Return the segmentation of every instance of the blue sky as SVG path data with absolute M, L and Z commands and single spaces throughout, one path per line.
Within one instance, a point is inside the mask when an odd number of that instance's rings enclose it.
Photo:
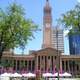
M 0 0 L 0 8 L 4 8 L 14 1 L 18 2 L 17 3 L 22 5 L 25 10 L 26 16 L 26 18 L 28 18 L 32 19 L 35 23 L 39 25 L 40 29 L 42 29 L 43 25 L 43 8 L 45 4 L 45 1 L 47 0 Z M 52 8 L 52 14 L 53 22 L 53 26 L 56 26 L 57 24 L 56 18 L 57 19 L 62 15 L 60 14 L 64 13 L 69 10 L 73 8 L 75 8 L 73 7 L 77 4 L 77 0 L 49 0 L 50 4 Z M 28 53 L 29 50 L 37 50 L 41 49 L 42 43 L 42 37 L 43 39 L 42 35 L 42 31 L 38 32 L 36 32 L 35 35 L 35 40 L 34 38 L 31 42 L 30 40 L 29 43 L 27 45 L 24 53 Z M 69 51 L 68 44 L 68 40 L 66 36 L 64 43 L 65 43 L 64 48 L 65 46 L 65 53 L 67 53 L 68 55 Z M 20 53 L 21 51 L 17 49 L 16 52 L 16 53 Z

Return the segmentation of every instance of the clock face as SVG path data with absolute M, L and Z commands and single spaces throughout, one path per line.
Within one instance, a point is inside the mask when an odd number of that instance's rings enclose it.
M 47 23 L 46 26 L 48 29 L 50 26 L 50 24 Z

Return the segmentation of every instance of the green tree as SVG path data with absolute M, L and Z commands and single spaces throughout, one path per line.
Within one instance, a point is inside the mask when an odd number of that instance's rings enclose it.
M 12 60 L 10 60 L 2 59 L 1 62 L 1 66 L 5 67 L 3 68 L 13 67 L 14 65 Z M 6 65 L 6 63 L 7 63 L 7 64 Z
M 62 23 L 67 29 L 70 29 L 70 33 L 74 33 L 75 32 L 75 28 L 77 31 L 80 32 L 80 3 L 78 3 L 75 7 L 75 8 L 65 13 L 65 14 L 62 14 L 61 18 L 59 19 L 60 23 Z M 70 28 L 71 28 L 71 29 Z
M 15 3 L 13 3 L 9 5 L 5 10 L 4 12 L 4 10 L 0 8 L 0 63 L 1 61 L 1 57 L 4 50 L 16 47 L 19 47 L 23 49 L 28 42 L 28 40 L 32 40 L 34 37 L 33 33 L 38 29 L 38 27 L 32 20 L 28 19 L 25 18 L 25 14 L 24 9 L 21 7 L 22 6 Z
M 0 66 L 5 67 L 6 69 L 7 65 L 6 63 L 7 63 L 5 59 L 2 59 L 1 62 Z

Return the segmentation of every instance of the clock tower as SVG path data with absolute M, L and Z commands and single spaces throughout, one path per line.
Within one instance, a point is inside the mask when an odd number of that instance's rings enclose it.
M 52 19 L 51 8 L 49 2 L 49 0 L 46 0 L 46 5 L 44 6 L 44 10 L 43 23 L 43 43 L 42 48 L 45 48 L 52 47 L 51 42 L 52 41 L 51 38 L 52 30 L 51 32 L 52 28 Z

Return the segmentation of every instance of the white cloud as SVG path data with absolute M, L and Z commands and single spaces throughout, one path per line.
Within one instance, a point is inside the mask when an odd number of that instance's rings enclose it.
M 80 4 L 80 0 L 76 0 L 79 2 Z

